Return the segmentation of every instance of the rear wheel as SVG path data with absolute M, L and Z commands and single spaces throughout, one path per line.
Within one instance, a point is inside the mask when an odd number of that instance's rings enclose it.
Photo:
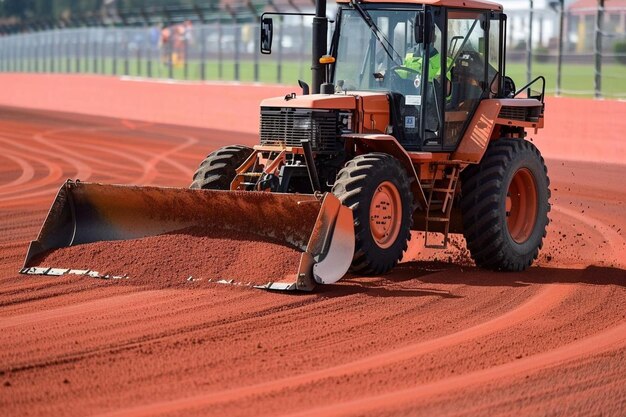
M 201 189 L 209 189 L 226 190 L 230 189 L 230 185 L 236 174 L 236 169 L 243 164 L 248 157 L 252 154 L 253 149 L 242 145 L 233 145 L 221 148 L 209 154 L 202 162 L 194 174 L 190 188 Z
M 519 271 L 526 269 L 537 257 L 545 236 L 548 219 L 550 190 L 546 167 L 540 153 L 532 143 L 518 139 L 499 139 L 490 144 L 480 164 L 471 166 L 464 170 L 461 177 L 462 185 L 461 207 L 465 237 L 469 251 L 478 266 L 496 270 Z
M 398 262 L 407 248 L 412 222 L 412 197 L 409 180 L 405 170 L 397 159 L 387 154 L 371 153 L 358 156 L 348 162 L 338 175 L 332 190 L 333 194 L 341 200 L 342 204 L 352 209 L 354 217 L 355 237 L 355 252 L 351 268 L 355 272 L 365 274 L 380 274 L 391 270 Z

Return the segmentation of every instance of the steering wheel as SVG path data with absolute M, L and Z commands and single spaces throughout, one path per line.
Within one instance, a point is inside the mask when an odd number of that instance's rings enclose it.
M 405 66 L 398 65 L 393 67 L 389 70 L 391 75 L 390 80 L 390 86 L 398 88 L 400 92 L 406 93 L 411 92 L 417 93 L 421 90 L 419 82 L 421 82 L 421 72 Z M 408 75 L 404 77 L 400 75 L 401 71 Z M 416 86 L 415 79 L 420 80 Z

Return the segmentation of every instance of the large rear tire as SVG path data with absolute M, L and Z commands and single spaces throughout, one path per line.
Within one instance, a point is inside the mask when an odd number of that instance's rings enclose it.
M 546 165 L 538 149 L 529 141 L 518 139 L 500 139 L 490 143 L 482 160 L 478 165 L 469 166 L 461 174 L 462 190 L 461 207 L 465 238 L 472 257 L 478 266 L 489 269 L 511 271 L 521 271 L 529 267 L 537 257 L 545 236 L 548 219 L 550 191 Z
M 339 198 L 342 204 L 352 209 L 354 218 L 355 236 L 355 252 L 352 263 L 352 270 L 357 273 L 370 275 L 388 272 L 398 263 L 407 247 L 412 223 L 413 206 L 409 180 L 405 170 L 398 160 L 391 155 L 380 153 L 370 153 L 358 156 L 348 162 L 339 172 L 332 190 L 333 194 Z
M 209 154 L 202 162 L 194 174 L 190 188 L 199 189 L 229 190 L 231 183 L 235 177 L 237 168 L 243 164 L 253 151 L 253 149 L 242 145 L 230 145 L 219 149 Z

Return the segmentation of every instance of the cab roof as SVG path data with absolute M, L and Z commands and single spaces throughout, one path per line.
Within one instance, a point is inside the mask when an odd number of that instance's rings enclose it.
M 466 9 L 480 9 L 498 11 L 503 11 L 502 5 L 494 2 L 477 0 L 359 0 L 360 3 L 372 4 L 381 3 L 411 4 L 420 5 L 444 6 L 446 7 Z M 351 0 L 336 0 L 337 3 L 349 3 Z

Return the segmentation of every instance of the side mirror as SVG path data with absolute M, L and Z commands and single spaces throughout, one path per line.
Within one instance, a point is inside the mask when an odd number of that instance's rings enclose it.
M 416 16 L 414 28 L 414 37 L 417 44 L 428 44 L 432 43 L 433 24 L 432 15 L 429 11 L 425 12 L 418 12 Z
M 261 35 L 260 48 L 262 54 L 271 54 L 271 49 L 273 37 L 273 22 L 272 18 L 263 18 L 261 22 Z
M 418 44 L 422 44 L 424 39 L 423 36 L 424 21 L 424 16 L 422 12 L 420 12 L 416 14 L 414 27 L 414 38 L 416 43 Z

